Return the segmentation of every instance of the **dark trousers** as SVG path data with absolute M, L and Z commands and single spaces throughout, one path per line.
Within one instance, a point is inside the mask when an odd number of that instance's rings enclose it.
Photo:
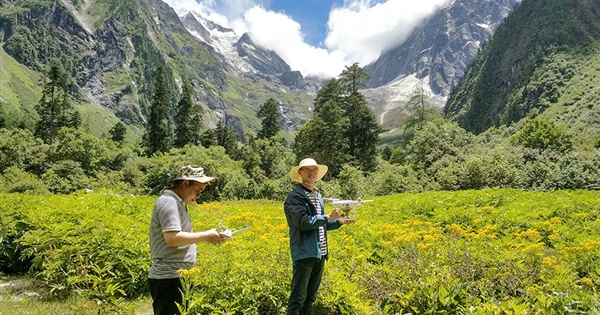
M 313 305 L 316 300 L 324 269 L 324 260 L 315 258 L 308 258 L 297 261 L 293 263 L 293 272 L 290 297 L 288 305 L 287 315 L 312 315 L 314 306 Z
M 154 315 L 180 315 L 176 302 L 182 305 L 182 292 L 183 288 L 179 278 L 169 279 L 150 279 L 149 277 L 148 282 L 150 291 L 153 301 L 153 305 Z

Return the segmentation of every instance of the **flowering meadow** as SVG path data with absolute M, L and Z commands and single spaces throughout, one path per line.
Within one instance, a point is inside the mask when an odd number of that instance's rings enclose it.
M 600 314 L 599 288 L 600 272 L 600 192 L 580 191 L 528 192 L 504 189 L 391 195 L 375 198 L 357 209 L 358 222 L 328 233 L 330 254 L 315 311 L 316 314 Z M 113 196 L 106 194 L 55 196 L 37 196 L 0 194 L 0 250 L 2 271 L 29 272 L 45 282 L 55 295 L 82 294 L 96 300 L 118 302 L 147 294 L 145 279 L 149 267 L 148 226 L 154 197 Z M 189 206 L 196 231 L 217 228 L 219 222 L 233 230 L 252 226 L 219 245 L 199 244 L 196 268 L 182 272 L 186 290 L 184 314 L 284 314 L 288 296 L 292 265 L 289 250 L 288 230 L 280 201 L 250 200 L 209 203 Z M 25 263 L 27 270 L 18 269 Z

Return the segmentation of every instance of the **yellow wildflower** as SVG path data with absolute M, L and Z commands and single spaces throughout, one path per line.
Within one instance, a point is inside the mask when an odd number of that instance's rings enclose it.
M 524 253 L 528 253 L 541 251 L 544 247 L 544 243 L 538 242 L 540 243 L 538 243 L 528 246 L 522 250 Z
M 549 220 L 554 224 L 558 224 L 562 223 L 562 218 L 558 217 L 554 217 Z
M 424 235 L 423 238 L 424 241 L 429 242 L 435 242 L 435 241 L 439 240 L 439 235 Z
M 430 248 L 430 244 L 419 243 L 418 245 L 417 243 L 417 249 L 422 250 L 426 250 L 429 246 Z
M 549 257 L 544 257 L 542 260 L 542 264 L 546 266 L 553 266 L 557 264 L 557 261 L 555 257 L 553 256 L 547 256 Z
M 540 237 L 540 233 L 537 230 L 533 229 L 527 229 L 529 230 L 520 233 L 516 233 L 516 237 L 519 238 L 526 238 L 532 240 L 536 239 Z
M 593 286 L 593 282 L 591 278 L 586 277 L 582 277 L 584 278 L 581 278 L 581 283 L 585 285 L 590 286 L 590 287 Z
M 192 268 L 190 269 L 181 269 L 177 270 L 177 273 L 183 276 L 191 276 L 199 273 L 199 270 L 196 268 Z
M 527 288 L 527 291 L 531 293 L 539 291 L 542 289 L 539 285 L 535 284 L 532 285 Z
M 576 252 L 582 250 L 582 248 L 580 247 L 574 246 L 576 247 L 565 247 L 565 251 L 568 252 Z

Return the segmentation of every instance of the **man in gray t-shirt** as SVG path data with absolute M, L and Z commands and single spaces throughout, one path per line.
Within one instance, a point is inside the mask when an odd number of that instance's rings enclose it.
M 155 203 L 150 224 L 150 247 L 152 259 L 152 265 L 149 272 L 149 286 L 153 301 L 154 315 L 167 315 L 180 314 L 176 303 L 182 304 L 182 297 L 181 293 L 182 287 L 177 270 L 182 269 L 189 269 L 194 266 L 196 259 L 196 243 L 205 242 L 217 244 L 223 241 L 226 236 L 222 235 L 215 229 L 208 230 L 203 232 L 193 232 L 190 216 L 187 210 L 187 204 L 194 203 L 202 191 L 215 179 L 205 175 L 202 167 L 185 166 L 180 169 L 178 176 L 169 183 L 169 189 L 165 190 Z

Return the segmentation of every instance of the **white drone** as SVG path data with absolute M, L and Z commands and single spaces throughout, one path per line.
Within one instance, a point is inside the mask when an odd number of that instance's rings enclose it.
M 370 202 L 374 200 L 362 200 L 360 197 L 356 200 L 344 200 L 333 198 L 323 198 L 323 200 L 328 202 L 335 207 L 340 209 L 342 213 L 342 218 L 346 219 L 350 219 L 350 210 L 353 210 L 354 220 L 358 219 L 357 218 L 356 213 L 356 207 L 363 205 L 363 202 Z
M 244 228 L 233 231 L 227 227 L 226 226 L 222 226 L 222 223 L 226 216 L 225 214 L 221 220 L 220 220 L 219 224 L 219 228 L 218 230 L 219 234 L 220 234 L 227 237 L 227 239 L 231 238 L 234 235 L 240 232 L 245 231 L 251 229 L 251 226 L 245 227 Z

